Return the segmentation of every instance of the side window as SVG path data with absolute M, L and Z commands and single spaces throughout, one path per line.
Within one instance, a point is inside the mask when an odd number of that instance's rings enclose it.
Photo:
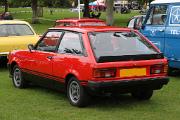
M 8 25 L 8 32 L 9 36 L 23 36 L 30 35 L 34 35 L 33 31 L 31 29 L 28 25 L 24 24 L 10 24 L 12 25 Z
M 7 25 L 0 25 L 0 37 L 3 37 L 8 36 L 7 29 Z
M 151 25 L 164 25 L 167 17 L 167 5 L 156 5 L 158 6 L 153 6 L 151 9 L 151 11 L 148 19 L 146 24 Z
M 180 6 L 173 6 L 171 9 L 171 11 L 170 14 L 171 12 L 170 17 L 170 25 L 180 25 Z
M 82 55 L 83 53 L 82 47 L 81 36 L 79 33 L 67 32 L 66 32 L 63 37 L 60 43 L 60 45 L 58 49 L 58 53 L 65 53 L 78 55 Z
M 36 49 L 42 51 L 55 52 L 56 48 L 58 44 L 58 42 L 62 34 L 62 32 L 56 31 L 49 31 L 41 40 L 38 44 L 37 43 Z

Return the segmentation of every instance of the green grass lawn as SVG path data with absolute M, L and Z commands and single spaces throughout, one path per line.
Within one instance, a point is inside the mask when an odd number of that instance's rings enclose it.
M 155 92 L 154 95 L 150 101 L 138 101 L 134 99 L 129 95 L 123 95 L 116 98 L 104 97 L 106 98 L 96 98 L 93 100 L 91 105 L 85 108 L 79 108 L 71 106 L 68 101 L 65 94 L 55 91 L 39 87 L 32 87 L 24 89 L 17 89 L 13 87 L 11 79 L 8 76 L 8 70 L 4 68 L 0 68 L 0 120 L 73 120 L 97 120 L 101 119 L 106 120 L 153 120 L 151 119 L 158 120 L 179 120 L 180 116 L 180 93 L 179 95 L 180 87 L 180 77 L 171 77 L 170 83 L 162 89 Z
M 151 100 L 147 101 L 138 101 L 134 99 L 129 95 L 123 95 L 116 98 L 104 97 L 106 98 L 94 98 L 91 105 L 85 108 L 79 108 L 71 106 L 68 101 L 65 94 L 55 91 L 39 87 L 32 87 L 25 89 L 17 89 L 13 87 L 11 79 L 8 76 L 8 71 L 6 67 L 1 67 L 0 70 L 0 120 L 101 120 L 99 119 L 106 120 L 165 120 L 179 120 L 180 116 L 180 76 L 172 77 L 169 84 L 162 89 L 155 92 Z M 38 34 L 44 33 L 49 27 L 53 26 L 55 20 L 58 19 L 70 17 L 76 17 L 78 13 L 72 13 L 67 10 L 58 9 L 60 12 L 56 12 L 52 15 L 50 15 L 48 9 L 45 9 L 43 19 L 47 20 L 41 20 L 41 24 L 33 25 Z M 126 26 L 127 22 L 130 17 L 138 14 L 139 13 L 134 11 L 130 14 L 125 14 L 121 15 L 119 14 L 115 14 L 115 21 L 114 25 L 122 26 Z M 14 18 L 18 19 L 22 19 L 26 20 L 30 22 L 31 13 L 13 13 Z M 26 10 L 31 10 L 29 9 L 20 8 L 18 9 L 10 9 L 11 12 L 15 11 Z M 100 19 L 105 19 L 105 13 L 103 13 Z

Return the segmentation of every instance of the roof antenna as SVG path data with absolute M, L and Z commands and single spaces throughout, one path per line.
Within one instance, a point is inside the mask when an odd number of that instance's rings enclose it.
M 78 7 L 79 17 L 79 21 L 81 18 L 81 14 L 80 11 L 81 13 L 80 6 L 80 0 L 78 0 Z

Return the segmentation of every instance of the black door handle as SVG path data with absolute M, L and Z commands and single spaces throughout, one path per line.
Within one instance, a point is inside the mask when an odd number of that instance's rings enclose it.
M 47 56 L 47 58 L 51 60 L 52 58 L 53 60 L 53 56 Z

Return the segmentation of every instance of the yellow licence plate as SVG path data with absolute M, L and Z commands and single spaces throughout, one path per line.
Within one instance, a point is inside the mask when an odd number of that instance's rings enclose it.
M 147 75 L 147 71 L 146 68 L 133 68 L 129 69 L 121 69 L 120 72 L 120 77 L 132 77 L 139 76 L 137 77 L 142 76 L 146 76 Z

